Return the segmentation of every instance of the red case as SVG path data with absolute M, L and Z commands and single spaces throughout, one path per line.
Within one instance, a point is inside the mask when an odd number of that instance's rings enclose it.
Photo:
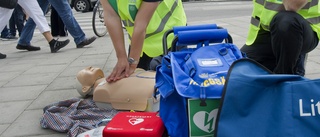
M 160 137 L 164 134 L 165 128 L 163 123 L 160 117 L 156 114 L 159 114 L 155 112 L 119 112 L 119 113 L 115 115 L 113 119 L 107 124 L 103 131 L 103 137 Z

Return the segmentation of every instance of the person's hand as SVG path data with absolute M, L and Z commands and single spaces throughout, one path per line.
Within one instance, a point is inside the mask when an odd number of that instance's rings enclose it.
M 113 71 L 111 73 L 106 79 L 108 82 L 113 82 L 123 78 L 126 77 L 126 74 L 129 73 L 129 64 L 127 60 L 125 59 L 121 59 L 123 60 L 119 59 L 117 63 L 113 69 Z
M 118 60 L 118 61 L 112 72 L 106 79 L 108 82 L 114 82 L 123 78 L 128 77 L 132 74 L 133 74 L 136 68 L 136 65 L 129 65 L 128 61 L 126 60 Z

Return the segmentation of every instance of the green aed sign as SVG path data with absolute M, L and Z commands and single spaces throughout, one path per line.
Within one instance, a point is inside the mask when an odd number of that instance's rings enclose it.
M 217 115 L 220 102 L 220 99 L 205 99 L 207 106 L 200 106 L 200 99 L 188 99 L 188 113 L 189 129 L 189 133 L 190 137 L 212 137 L 214 133 L 216 117 Z

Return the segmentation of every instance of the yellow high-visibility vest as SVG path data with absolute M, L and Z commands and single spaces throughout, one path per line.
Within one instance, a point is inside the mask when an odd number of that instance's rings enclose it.
M 166 31 L 171 29 L 175 26 L 186 26 L 186 17 L 181 0 L 162 0 L 158 6 L 148 25 L 146 30 L 146 34 L 144 42 L 142 51 L 146 54 L 151 57 L 155 57 L 163 54 L 163 46 L 162 41 L 163 35 Z M 143 0 L 108 0 L 110 4 L 120 17 L 129 35 L 129 41 L 132 36 L 135 22 L 135 17 L 140 6 Z M 173 35 L 169 35 L 168 40 L 170 43 L 168 46 L 171 47 L 171 41 L 173 40 Z
M 269 31 L 269 26 L 271 21 L 273 17 L 280 9 L 284 9 L 283 7 L 282 0 L 253 0 L 253 10 L 252 14 L 251 21 L 249 28 L 248 36 L 246 41 L 246 45 L 251 45 L 255 40 L 258 34 L 258 31 L 262 28 L 265 30 Z M 312 28 L 317 34 L 318 38 L 320 38 L 320 13 L 319 0 L 309 0 L 309 1 L 302 9 L 297 12 L 306 19 L 310 24 Z

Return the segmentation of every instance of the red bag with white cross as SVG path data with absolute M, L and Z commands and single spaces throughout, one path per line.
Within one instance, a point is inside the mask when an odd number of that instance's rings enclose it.
M 163 136 L 165 132 L 165 128 L 163 123 L 157 112 L 119 112 L 119 113 L 115 115 L 112 119 L 106 126 L 103 131 L 103 137 L 161 137 Z

